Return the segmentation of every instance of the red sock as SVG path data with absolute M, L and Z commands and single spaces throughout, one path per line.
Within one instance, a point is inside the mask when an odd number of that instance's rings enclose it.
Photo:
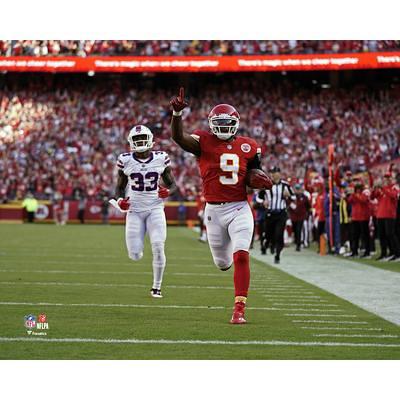
M 250 280 L 249 254 L 249 253 L 243 250 L 239 250 L 233 254 L 234 266 L 234 277 L 235 297 L 238 296 L 247 297 Z

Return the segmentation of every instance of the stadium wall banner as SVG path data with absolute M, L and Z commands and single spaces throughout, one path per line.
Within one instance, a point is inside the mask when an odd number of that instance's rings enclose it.
M 81 57 L 74 56 L 64 57 L 27 57 L 23 56 L 11 57 L 0 57 L 0 71 L 33 72 L 115 72 L 119 73 L 136 72 L 217 72 L 276 71 L 338 70 L 357 69 L 400 68 L 400 52 L 371 52 L 365 53 L 294 55 L 219 56 L 169 56 L 161 57 L 157 56 L 149 57 L 111 56 L 103 57 L 99 56 Z
M 197 206 L 196 202 L 176 202 L 172 201 L 165 204 L 165 211 L 168 223 L 172 225 L 192 223 L 193 224 L 197 223 Z M 0 222 L 14 221 L 15 222 L 22 222 L 25 218 L 25 213 L 20 201 L 13 203 L 0 205 Z M 101 223 L 103 219 L 101 202 L 97 201 L 88 201 L 85 208 L 85 221 L 89 223 Z M 39 201 L 39 208 L 35 214 L 36 222 L 52 222 L 54 219 L 54 211 L 53 204 L 48 201 Z M 63 218 L 68 222 L 78 222 L 78 201 L 73 200 L 71 201 L 64 201 L 62 210 Z M 111 206 L 108 209 L 108 220 L 112 223 L 125 223 L 125 215 Z

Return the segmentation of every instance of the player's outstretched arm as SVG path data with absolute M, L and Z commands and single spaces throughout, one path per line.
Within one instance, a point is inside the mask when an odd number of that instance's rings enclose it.
M 184 88 L 180 88 L 179 95 L 173 98 L 170 103 L 172 107 L 173 111 L 172 122 L 171 120 L 172 139 L 184 150 L 190 152 L 196 156 L 200 156 L 200 145 L 198 141 L 194 139 L 191 135 L 183 131 L 182 114 L 183 109 L 187 107 L 188 105 L 184 98 Z

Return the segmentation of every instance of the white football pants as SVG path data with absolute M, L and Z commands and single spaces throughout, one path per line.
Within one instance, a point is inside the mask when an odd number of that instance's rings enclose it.
M 249 251 L 253 233 L 254 225 L 253 215 L 250 207 L 247 201 L 231 202 L 219 205 L 206 204 L 205 211 L 204 220 L 207 230 L 208 241 L 215 265 L 222 270 L 229 268 L 232 264 L 233 260 L 233 254 L 240 250 Z
M 166 263 L 164 247 L 166 238 L 166 220 L 165 213 L 163 208 L 155 208 L 154 210 L 138 212 L 132 211 L 128 211 L 126 218 L 126 245 L 128 250 L 128 254 L 131 259 L 137 261 L 143 257 L 144 240 L 146 232 L 148 233 L 152 249 L 153 259 L 153 288 L 157 289 L 161 289 L 161 285 Z

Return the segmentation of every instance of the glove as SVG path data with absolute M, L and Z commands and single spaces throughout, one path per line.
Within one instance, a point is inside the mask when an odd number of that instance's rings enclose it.
M 181 87 L 178 96 L 173 98 L 170 103 L 174 112 L 174 115 L 181 115 L 183 109 L 187 107 L 188 107 L 188 103 L 184 98 L 184 89 L 185 88 Z
M 120 198 L 117 201 L 117 203 L 120 208 L 120 209 L 125 211 L 129 210 L 130 205 L 129 198 L 128 196 L 126 199 Z
M 162 199 L 164 199 L 168 197 L 169 195 L 169 189 L 164 187 L 161 187 L 160 185 L 158 192 L 158 197 Z

